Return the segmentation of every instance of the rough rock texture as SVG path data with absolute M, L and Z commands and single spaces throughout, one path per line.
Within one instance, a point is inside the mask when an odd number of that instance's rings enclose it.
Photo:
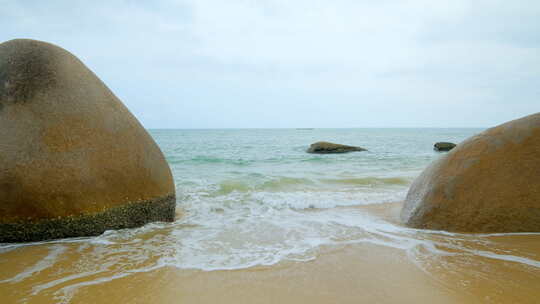
M 306 151 L 309 153 L 325 154 L 334 153 L 343 153 L 359 151 L 368 151 L 365 149 L 360 147 L 343 145 L 327 142 L 316 142 L 318 143 L 311 144 L 310 148 Z
M 448 142 L 438 142 L 434 144 L 434 150 L 437 151 L 441 151 L 441 152 L 445 151 L 449 151 L 456 147 L 456 144 Z
M 30 241 L 77 236 L 97 235 L 106 230 L 140 226 L 151 221 L 170 221 L 174 220 L 175 190 L 172 175 L 161 151 L 147 132 L 116 96 L 80 61 L 70 53 L 56 46 L 38 41 L 18 39 L 0 44 L 0 242 Z
M 410 189 L 401 213 L 401 220 L 410 227 L 463 232 L 540 232 L 540 112 L 487 130 L 480 134 L 470 138 L 432 164 L 415 180 Z

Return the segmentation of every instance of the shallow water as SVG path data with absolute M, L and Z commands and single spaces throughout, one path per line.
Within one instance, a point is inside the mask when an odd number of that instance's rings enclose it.
M 129 290 L 130 295 L 139 295 L 131 300 L 140 303 L 177 302 L 178 291 L 198 280 L 219 281 L 230 277 L 241 286 L 254 283 L 245 279 L 258 269 L 291 277 L 305 273 L 309 278 L 319 272 L 308 265 L 324 269 L 336 254 L 347 268 L 345 273 L 363 265 L 359 271 L 372 267 L 370 279 L 397 280 L 396 284 L 432 284 L 437 293 L 420 288 L 418 294 L 400 299 L 442 301 L 505 303 L 509 301 L 527 303 L 539 295 L 540 277 L 540 234 L 494 234 L 472 235 L 410 229 L 399 225 L 397 215 L 409 185 L 427 164 L 441 155 L 431 150 L 435 141 L 460 141 L 482 130 L 468 129 L 346 129 L 290 130 L 151 130 L 170 163 L 176 183 L 179 219 L 173 223 L 153 223 L 137 229 L 105 232 L 102 236 L 25 244 L 0 244 L 0 295 L 6 303 L 93 302 L 100 296 L 113 296 L 125 287 L 126 293 L 119 292 L 118 301 L 127 295 L 128 286 L 138 286 L 150 277 L 160 282 L 166 277 L 168 281 L 150 291 Z M 338 155 L 314 155 L 304 153 L 309 144 L 321 140 L 361 146 L 370 151 Z M 384 302 L 374 290 L 386 294 L 397 292 L 391 284 L 371 287 L 371 301 Z M 384 277 L 386 264 L 395 263 L 396 256 L 399 262 L 392 267 L 404 273 L 396 278 Z M 328 291 L 339 302 L 348 302 L 346 292 Z M 231 293 L 231 300 L 250 303 L 248 295 Z M 268 281 L 259 288 L 290 284 L 286 280 Z M 200 291 L 200 296 L 212 301 L 212 290 Z M 279 301 L 295 302 L 295 291 Z M 298 283 L 300 289 L 312 287 L 308 277 L 304 285 Z M 327 280 L 340 280 L 340 276 L 329 274 Z M 257 271 L 255 277 L 265 282 Z M 144 294 L 154 296 L 144 301 Z

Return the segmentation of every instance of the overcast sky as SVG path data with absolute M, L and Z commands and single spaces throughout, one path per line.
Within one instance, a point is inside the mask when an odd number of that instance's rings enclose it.
M 337 127 L 487 127 L 540 111 L 540 1 L 478 0 L 372 0 L 253 0 L 73 1 L 34 1 L 0 0 L 0 40 L 30 38 L 52 42 L 74 53 L 110 87 L 147 128 Z

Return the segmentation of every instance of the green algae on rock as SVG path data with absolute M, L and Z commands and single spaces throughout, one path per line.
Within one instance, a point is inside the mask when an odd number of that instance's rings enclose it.
M 95 235 L 107 230 L 140 226 L 153 221 L 173 221 L 175 214 L 175 188 L 170 169 L 160 149 L 148 133 L 117 97 L 106 86 L 102 81 L 71 53 L 52 44 L 28 39 L 16 39 L 0 44 L 0 141 L 2 145 L 0 152 L 0 242 L 36 241 L 54 238 Z

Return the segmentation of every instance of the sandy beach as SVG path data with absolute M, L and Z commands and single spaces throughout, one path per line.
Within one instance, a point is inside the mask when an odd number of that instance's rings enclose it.
M 40 245 L 22 247 L 0 254 L 0 291 L 4 303 L 119 303 L 473 303 L 535 303 L 540 295 L 540 271 L 533 265 L 482 256 L 461 255 L 458 249 L 454 252 L 446 248 L 440 248 L 441 254 L 419 250 L 414 253 L 378 244 L 374 241 L 336 246 L 321 246 L 311 261 L 286 261 L 270 266 L 259 266 L 238 270 L 205 271 L 164 267 L 134 269 L 130 272 L 123 268 L 113 269 L 92 275 L 68 273 L 84 262 L 84 247 L 65 248 L 52 257 L 50 252 Z M 504 235 L 489 237 L 490 242 L 495 243 L 509 255 L 519 251 L 521 256 L 538 260 L 540 235 Z M 354 207 L 384 220 L 395 221 L 401 202 L 371 206 Z M 473 237 L 468 241 L 463 237 L 447 240 L 449 245 L 453 242 L 459 242 L 461 248 L 481 252 L 486 243 Z M 153 263 L 151 258 L 144 262 L 149 266 Z

